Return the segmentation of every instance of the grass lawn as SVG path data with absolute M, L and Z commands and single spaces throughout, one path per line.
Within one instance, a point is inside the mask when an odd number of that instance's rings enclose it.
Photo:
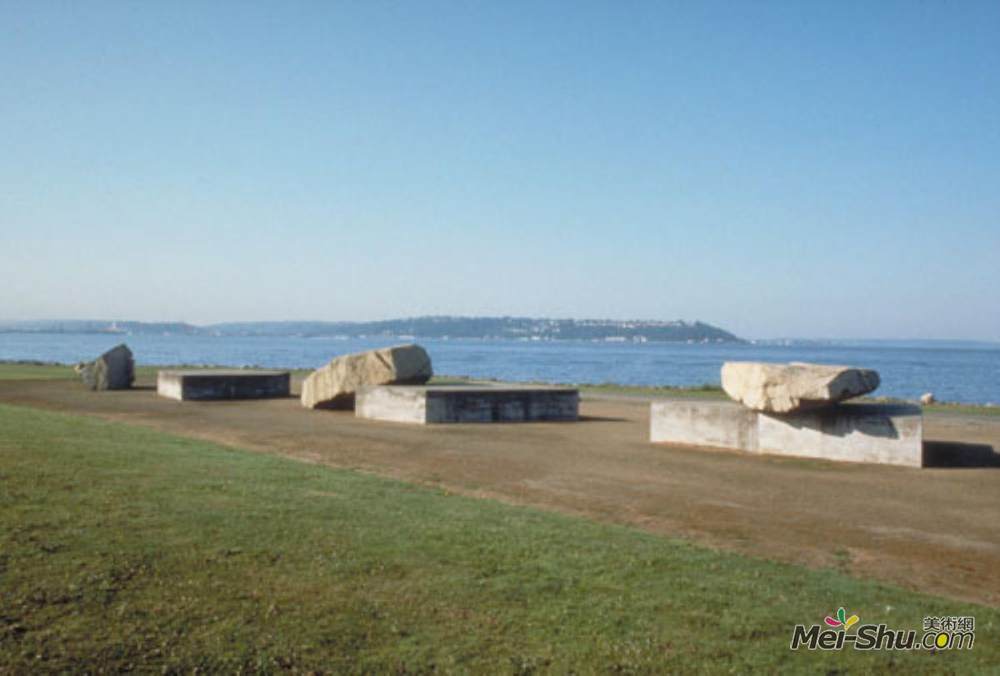
M 148 429 L 19 407 L 0 406 L 0 672 L 255 670 L 529 672 L 799 671 L 890 670 L 971 673 L 1000 665 L 997 637 L 1000 612 L 858 580 L 832 570 L 816 571 L 727 554 L 633 530 L 445 492 L 162 434 Z M 842 604 L 866 622 L 918 630 L 925 615 L 975 615 L 978 639 L 972 651 L 811 653 L 787 648 L 794 623 L 815 624 Z
M 1000 416 L 1000 406 L 982 406 L 961 404 L 943 403 L 922 406 L 925 413 L 940 414 L 963 414 L 967 415 Z
M 69 379 L 77 377 L 72 366 L 55 364 L 41 364 L 22 362 L 0 362 L 0 380 L 40 380 Z
M 615 394 L 654 399 L 667 399 L 672 398 L 718 400 L 725 400 L 729 399 L 721 387 L 709 384 L 691 387 L 675 386 L 629 386 L 610 383 L 603 384 L 579 384 L 580 392 L 598 394 Z M 967 415 L 1000 416 L 1000 406 L 990 406 L 941 402 L 921 407 L 924 413 L 939 414 L 960 414 Z M 858 401 L 879 402 L 898 402 L 903 400 L 875 397 L 861 397 Z
M 630 386 L 611 383 L 603 383 L 599 384 L 580 384 L 579 388 L 583 393 L 604 394 L 614 394 L 654 398 L 672 398 L 722 400 L 729 399 L 721 387 L 709 384 L 688 387 L 680 386 Z
M 0 380 L 38 380 L 77 379 L 78 377 L 71 365 L 54 364 L 44 364 L 20 362 L 0 362 Z M 155 379 L 157 372 L 164 369 L 189 368 L 210 368 L 212 367 L 190 366 L 135 365 L 135 373 L 138 378 Z M 307 369 L 289 369 L 293 374 L 306 375 L 311 371 Z
M 45 380 L 78 379 L 72 365 L 20 362 L 0 362 L 0 380 Z M 142 376 L 155 377 L 156 372 L 165 367 L 153 366 L 136 366 L 136 376 Z

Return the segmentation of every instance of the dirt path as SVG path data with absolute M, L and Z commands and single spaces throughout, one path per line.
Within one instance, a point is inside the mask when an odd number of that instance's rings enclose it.
M 180 403 L 157 397 L 151 388 L 128 392 L 92 393 L 69 381 L 0 381 L 0 401 L 127 421 L 175 433 L 339 467 L 354 468 L 408 480 L 439 485 L 458 492 L 573 513 L 691 539 L 711 546 L 813 567 L 830 567 L 937 595 L 1000 606 L 1000 455 L 1000 420 L 986 417 L 927 415 L 924 434 L 936 458 L 974 466 L 922 469 L 832 463 L 650 445 L 648 440 L 648 403 L 632 399 L 587 399 L 580 408 L 586 419 L 578 423 L 507 425 L 451 425 L 424 427 L 356 420 L 351 413 L 306 411 L 295 399 L 244 402 Z

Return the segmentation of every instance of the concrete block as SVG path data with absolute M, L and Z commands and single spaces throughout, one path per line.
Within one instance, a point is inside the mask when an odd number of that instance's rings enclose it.
M 756 412 L 732 402 L 661 401 L 651 403 L 650 438 L 652 442 L 696 446 L 711 446 L 757 453 L 917 467 L 923 466 L 922 412 L 918 406 L 903 404 L 846 403 L 824 409 L 782 414 Z
M 742 406 L 735 405 L 730 402 L 703 402 L 666 401 L 651 403 L 650 428 L 650 441 L 699 446 L 707 446 L 752 451 L 756 451 L 757 413 Z
M 424 424 L 447 423 L 522 422 L 545 421 L 574 421 L 578 419 L 579 395 L 577 389 L 535 386 L 452 385 L 422 386 L 389 385 L 362 388 L 356 395 L 355 412 L 357 417 L 379 420 Z
M 217 369 L 213 370 L 164 370 L 158 372 L 157 385 L 157 393 L 161 396 L 178 400 L 215 400 L 252 399 L 286 397 L 290 395 L 290 373 L 285 371 L 231 369 Z
M 355 417 L 395 422 L 424 424 L 428 422 L 426 416 L 426 388 L 415 386 L 366 386 L 357 391 L 355 397 Z
M 846 403 L 829 408 L 784 415 L 759 414 L 757 428 L 758 452 L 771 454 L 918 467 L 923 466 L 922 413 L 919 406 L 903 404 Z

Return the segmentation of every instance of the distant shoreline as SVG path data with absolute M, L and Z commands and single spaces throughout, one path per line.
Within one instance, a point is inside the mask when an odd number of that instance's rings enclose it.
M 21 330 L 0 328 L 0 335 L 62 335 L 105 336 L 123 339 L 138 336 L 151 336 L 186 338 L 254 338 L 269 339 L 280 338 L 342 340 L 393 340 L 401 342 L 438 341 L 489 341 L 518 343 L 533 342 L 604 344 L 692 345 L 744 345 L 761 347 L 818 348 L 828 347 L 846 349 L 852 348 L 873 349 L 965 349 L 1000 350 L 1000 341 L 961 339 L 893 339 L 889 338 L 867 339 L 815 339 L 811 338 L 781 339 L 751 339 L 734 341 L 714 340 L 648 340 L 546 337 L 542 338 L 495 336 L 428 336 L 385 334 L 336 335 L 332 334 L 309 335 L 303 334 L 240 334 L 125 332 L 64 330 Z
M 576 338 L 551 336 L 469 335 L 427 335 L 384 333 L 363 334 L 305 333 L 216 333 L 205 331 L 121 331 L 45 328 L 12 328 L 8 323 L 0 322 L 0 335 L 75 335 L 119 337 L 123 339 L 139 336 L 190 338 L 282 338 L 342 340 L 396 340 L 401 342 L 436 341 L 486 341 L 633 344 L 678 345 L 747 345 L 763 347 L 807 347 L 921 349 L 942 348 L 1000 350 L 1000 341 L 971 339 L 929 338 L 760 338 L 727 340 L 721 339 L 636 339 L 632 337 L 607 335 L 602 337 Z
M 631 342 L 690 342 L 741 343 L 746 341 L 723 329 L 701 321 L 669 320 L 555 319 L 550 318 L 502 317 L 426 316 L 363 322 L 297 321 L 283 322 L 231 322 L 199 326 L 181 322 L 154 322 L 87 320 L 0 321 L 0 332 L 135 335 L 151 334 L 164 335 L 295 337 L 315 337 L 441 339 L 596 340 Z

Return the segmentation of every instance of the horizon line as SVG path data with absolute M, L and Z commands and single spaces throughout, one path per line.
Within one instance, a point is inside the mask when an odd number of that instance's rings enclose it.
M 522 315 L 465 315 L 432 314 L 369 320 L 285 319 L 216 321 L 207 323 L 196 323 L 183 320 L 82 319 L 68 318 L 0 319 L 0 325 L 37 322 L 105 322 L 110 324 L 124 322 L 139 324 L 180 324 L 202 329 L 229 324 L 281 324 L 304 323 L 329 324 L 361 324 L 382 322 L 445 318 L 454 319 L 513 319 L 567 321 L 648 322 L 682 322 L 690 324 L 700 323 L 728 332 L 747 343 L 787 341 L 822 342 L 887 342 L 974 343 L 1000 346 L 1000 338 L 929 338 L 907 337 L 850 337 L 806 336 L 740 337 L 721 326 L 703 320 L 630 318 L 626 319 L 587 317 L 546 317 Z

